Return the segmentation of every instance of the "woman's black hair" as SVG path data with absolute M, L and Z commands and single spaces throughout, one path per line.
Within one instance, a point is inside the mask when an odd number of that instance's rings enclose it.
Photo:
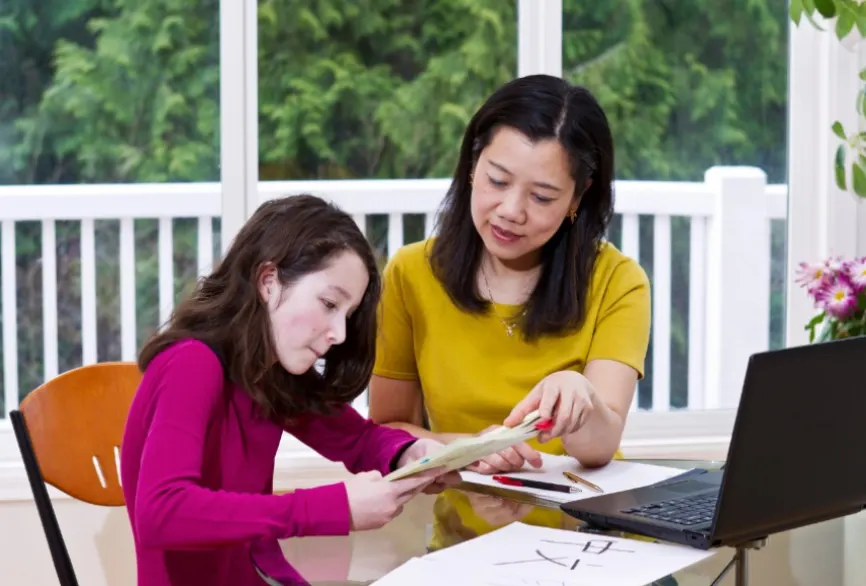
M 613 214 L 614 147 L 608 120 L 595 98 L 587 89 L 550 75 L 532 75 L 516 79 L 502 86 L 481 106 L 466 128 L 454 177 L 442 205 L 437 234 L 430 252 L 430 260 L 434 273 L 456 305 L 471 314 L 489 311 L 489 301 L 480 296 L 477 286 L 477 273 L 482 258 L 483 244 L 471 217 L 471 175 L 482 150 L 488 145 L 499 128 L 511 127 L 533 140 L 557 139 L 568 153 L 576 190 L 582 190 L 590 178 L 592 184 L 583 194 L 574 222 L 567 218 L 541 250 L 542 270 L 538 281 L 527 302 L 520 324 L 524 338 L 531 341 L 545 335 L 562 335 L 580 328 L 584 320 L 592 273 L 601 243 Z

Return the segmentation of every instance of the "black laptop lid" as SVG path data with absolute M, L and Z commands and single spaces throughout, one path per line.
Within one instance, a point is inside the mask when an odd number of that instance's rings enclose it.
M 849 514 L 862 508 L 866 499 L 866 355 L 866 337 L 843 340 L 760 353 L 750 358 L 730 446 L 713 536 L 728 542 L 742 537 L 753 538 L 762 532 L 770 534 Z

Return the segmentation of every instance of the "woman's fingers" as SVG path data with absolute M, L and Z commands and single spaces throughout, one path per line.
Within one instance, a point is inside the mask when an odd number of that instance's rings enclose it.
M 531 447 L 526 442 L 521 442 L 513 447 L 526 463 L 535 468 L 540 468 L 543 464 L 542 457 L 539 452 Z
M 500 452 L 487 457 L 469 467 L 469 469 L 482 474 L 491 474 L 501 472 L 509 472 L 521 469 L 525 464 L 525 459 L 518 451 L 513 448 L 509 448 Z

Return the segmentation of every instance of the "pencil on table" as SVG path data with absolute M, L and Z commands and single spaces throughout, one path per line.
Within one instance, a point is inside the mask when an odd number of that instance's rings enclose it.
M 600 487 L 595 484 L 584 479 L 577 475 L 567 471 L 563 472 L 564 476 L 573 482 L 583 484 L 588 487 L 600 493 L 604 492 Z

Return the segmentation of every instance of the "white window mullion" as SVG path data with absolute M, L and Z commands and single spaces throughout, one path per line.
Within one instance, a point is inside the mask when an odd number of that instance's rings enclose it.
M 258 204 L 257 188 L 258 178 L 258 133 L 257 0 L 220 0 L 220 90 L 221 174 L 222 204 L 221 245 L 223 251 L 227 250 L 237 232 Z
M 518 77 L 541 73 L 556 76 L 562 76 L 562 0 L 518 0 Z

